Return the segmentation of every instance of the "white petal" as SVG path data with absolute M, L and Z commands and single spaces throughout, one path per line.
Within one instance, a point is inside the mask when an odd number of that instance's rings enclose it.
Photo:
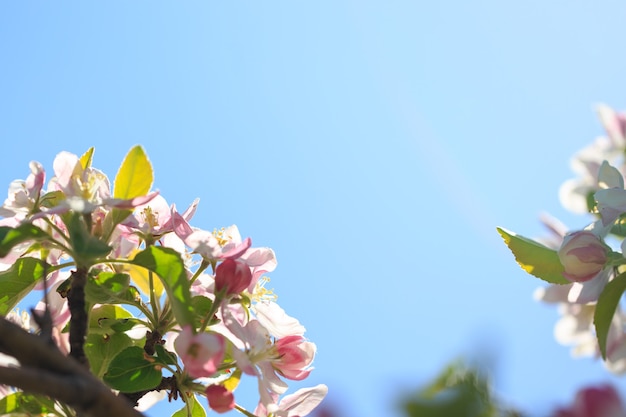
M 258 320 L 269 332 L 273 336 L 277 338 L 293 335 L 303 335 L 305 332 L 305 327 L 301 325 L 297 319 L 287 315 L 283 309 L 277 304 L 273 302 L 258 302 L 253 307 Z

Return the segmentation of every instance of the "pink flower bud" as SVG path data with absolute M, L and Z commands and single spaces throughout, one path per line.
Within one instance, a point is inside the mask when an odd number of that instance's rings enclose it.
M 313 368 L 308 368 L 313 361 L 316 350 L 315 344 L 307 341 L 302 336 L 295 335 L 282 338 L 275 343 L 275 347 L 280 358 L 271 363 L 277 371 L 286 378 L 293 380 L 301 380 L 307 377 Z
M 249 286 L 252 280 L 252 274 L 249 266 L 246 264 L 240 261 L 232 259 L 226 259 L 217 266 L 215 277 L 215 289 L 217 293 L 224 291 L 227 295 L 239 294 Z
M 209 377 L 215 374 L 224 356 L 225 343 L 223 335 L 212 333 L 203 333 L 193 334 L 190 326 L 186 325 L 173 343 L 176 351 L 179 355 L 189 375 L 194 378 L 205 377 Z
M 210 408 L 215 411 L 219 413 L 223 413 L 227 412 L 231 410 L 235 407 L 235 402 L 233 393 L 221 385 L 209 385 L 205 391 Z
M 596 235 L 589 231 L 576 231 L 565 236 L 558 252 L 559 259 L 564 268 L 564 277 L 569 280 L 575 282 L 582 282 L 590 280 L 598 274 L 604 267 L 607 261 L 607 248 Z
M 574 402 L 570 407 L 557 409 L 551 417 L 621 417 L 626 415 L 626 410 L 624 410 L 620 397 L 613 387 L 606 385 L 595 387 L 588 387 L 581 390 L 577 393 Z

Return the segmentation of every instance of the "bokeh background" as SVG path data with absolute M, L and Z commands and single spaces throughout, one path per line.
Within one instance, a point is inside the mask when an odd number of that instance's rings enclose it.
M 533 302 L 532 291 L 542 283 L 519 269 L 494 229 L 499 225 L 533 238 L 545 233 L 537 218 L 545 210 L 575 229 L 589 220 L 567 213 L 556 197 L 559 185 L 572 176 L 568 158 L 603 132 L 593 110 L 600 101 L 619 109 L 626 109 L 625 4 L 616 0 L 494 1 L 356 1 L 176 2 L 139 0 L 102 2 L 0 2 L 0 185 L 28 175 L 28 161 L 39 160 L 50 172 L 53 157 L 63 149 L 80 155 L 92 145 L 96 148 L 94 165 L 113 177 L 125 153 L 135 144 L 143 144 L 155 168 L 155 186 L 169 202 L 184 208 L 197 196 L 201 202 L 193 224 L 209 230 L 234 224 L 257 245 L 275 249 L 279 264 L 270 281 L 283 308 L 306 326 L 308 338 L 319 346 L 314 371 L 309 380 L 293 384 L 293 389 L 325 382 L 331 391 L 326 403 L 343 417 L 397 416 L 397 400 L 429 381 L 450 361 L 463 356 L 488 370 L 498 395 L 507 403 L 539 415 L 570 401 L 576 389 L 586 384 L 609 381 L 626 391 L 626 384 L 603 369 L 596 359 L 575 360 L 553 338 L 556 309 Z M 245 379 L 238 400 L 253 408 L 255 386 Z M 150 410 L 149 416 L 166 415 L 180 403 Z

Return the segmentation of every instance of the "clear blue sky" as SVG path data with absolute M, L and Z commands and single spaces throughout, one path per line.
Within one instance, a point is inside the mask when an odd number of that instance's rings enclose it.
M 208 229 L 234 224 L 257 245 L 274 247 L 279 261 L 271 282 L 284 309 L 307 326 L 307 336 L 319 346 L 315 370 L 305 386 L 325 382 L 330 388 L 329 401 L 340 406 L 346 417 L 392 416 L 395 398 L 432 378 L 446 364 L 459 356 L 482 357 L 494 372 L 495 387 L 505 400 L 528 411 L 545 411 L 552 405 L 569 401 L 575 389 L 587 383 L 609 380 L 611 376 L 595 360 L 575 360 L 552 337 L 557 310 L 533 302 L 532 291 L 542 283 L 520 271 L 494 229 L 500 225 L 532 237 L 543 233 L 537 217 L 545 209 L 575 228 L 588 220 L 568 214 L 558 203 L 557 188 L 570 176 L 569 157 L 603 132 L 591 108 L 598 101 L 626 110 L 625 3 L 618 1 L 387 1 L 150 2 L 140 0 L 103 2 L 0 2 L 0 139 L 1 147 L 0 188 L 28 174 L 28 161 L 39 160 L 51 172 L 52 159 L 63 149 L 79 154 L 95 145 L 95 165 L 113 176 L 123 156 L 135 144 L 143 144 L 155 168 L 155 185 L 169 202 L 182 207 L 200 197 L 195 225 Z M 615 379 L 626 395 L 626 384 Z

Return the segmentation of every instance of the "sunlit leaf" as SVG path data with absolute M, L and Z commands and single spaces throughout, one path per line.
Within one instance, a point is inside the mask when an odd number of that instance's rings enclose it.
M 23 223 L 16 227 L 0 226 L 0 257 L 4 257 L 8 255 L 15 246 L 21 243 L 29 241 L 40 241 L 48 239 L 50 236 L 40 228 L 30 223 Z
M 15 307 L 19 301 L 29 293 L 34 287 L 38 280 L 42 278 L 46 269 L 46 263 L 42 260 L 30 257 L 18 258 L 15 263 L 7 270 L 0 272 L 0 287 L 2 290 L 0 293 L 0 315 L 5 315 Z
M 236 369 L 222 384 L 226 389 L 232 392 L 236 389 L 240 382 L 242 374 L 242 372 L 240 369 Z
M 40 206 L 50 208 L 57 206 L 61 201 L 65 200 L 65 194 L 61 191 L 49 191 L 42 195 L 39 201 Z
M 81 165 L 83 169 L 86 169 L 90 167 L 93 161 L 93 156 L 95 148 L 94 147 L 90 147 L 80 158 L 79 160 Z
M 117 173 L 114 183 L 114 190 L 113 197 L 123 199 L 131 199 L 140 196 L 146 195 L 150 190 L 153 180 L 153 170 L 150 162 L 142 147 L 137 145 L 130 150 L 124 159 Z
M 571 282 L 563 277 L 564 270 L 556 251 L 530 239 L 523 237 L 512 232 L 507 231 L 501 228 L 497 228 L 498 232 L 514 255 L 517 262 L 528 273 L 543 280 L 553 284 L 568 284 Z
M 44 415 L 50 412 L 54 412 L 54 402 L 49 398 L 21 392 L 14 392 L 0 399 L 0 415 L 18 415 L 35 416 Z
M 181 409 L 175 412 L 171 417 L 189 417 L 187 416 L 196 417 L 206 417 L 206 412 L 202 406 L 198 401 L 195 395 L 192 394 L 190 399 L 188 403 Z
M 108 304 L 104 304 L 93 308 L 90 312 L 89 317 L 89 333 L 94 333 L 103 334 L 113 332 L 110 325 L 117 321 L 133 319 L 133 315 L 127 310 L 119 305 Z
M 130 275 L 133 282 L 144 294 L 149 294 L 149 276 L 150 272 L 146 268 L 133 265 L 125 265 L 124 267 L 129 275 Z M 155 292 L 156 297 L 159 298 L 162 294 L 164 290 L 163 285 L 161 281 L 157 276 L 153 276 L 153 288 Z
M 138 265 L 156 273 L 161 280 L 171 303 L 174 315 L 180 325 L 193 324 L 194 318 L 194 313 L 191 298 L 189 281 L 186 274 L 184 264 L 179 253 L 170 248 L 151 246 L 136 255 L 132 261 L 136 265 Z

